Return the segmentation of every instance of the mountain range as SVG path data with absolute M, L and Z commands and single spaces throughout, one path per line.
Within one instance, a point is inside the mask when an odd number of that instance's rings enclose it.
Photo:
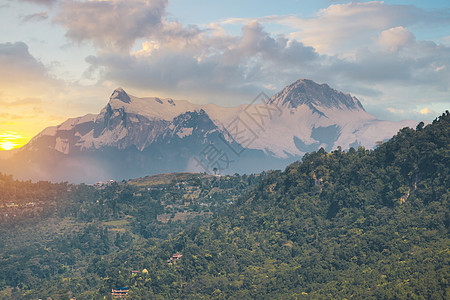
M 8 158 L 0 160 L 0 171 L 11 174 L 22 179 L 80 182 L 92 182 L 111 179 L 119 180 L 160 173 L 180 171 L 216 173 L 249 173 L 272 169 L 283 169 L 287 164 L 300 159 L 306 153 L 323 148 L 327 151 L 341 147 L 345 149 L 360 147 L 374 148 L 377 142 L 387 140 L 403 127 L 416 127 L 417 121 L 394 122 L 378 120 L 367 112 L 357 98 L 333 89 L 326 84 L 318 84 L 308 79 L 299 79 L 270 98 L 261 92 L 251 103 L 233 107 L 223 107 L 212 104 L 201 105 L 182 100 L 153 97 L 141 98 L 130 95 L 122 88 L 115 89 L 105 107 L 97 114 L 89 114 L 76 118 L 71 118 L 59 125 L 46 128 Z

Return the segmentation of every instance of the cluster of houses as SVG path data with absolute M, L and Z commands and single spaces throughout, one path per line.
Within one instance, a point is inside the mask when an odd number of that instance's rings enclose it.
M 42 209 L 45 204 L 42 200 L 37 202 L 33 202 L 19 203 L 12 202 L 8 203 L 0 204 L 0 220 L 3 216 L 3 218 L 15 217 L 22 214 L 32 211 L 36 210 L 41 211 Z
M 101 181 L 97 182 L 94 184 L 91 185 L 97 188 L 103 188 L 116 182 L 115 180 L 108 180 L 107 182 L 103 182 Z
M 3 206 L 6 208 L 20 208 L 33 207 L 37 205 L 42 205 L 46 204 L 42 201 L 38 201 L 40 202 L 30 202 L 18 204 L 13 202 L 11 203 L 5 203 Z

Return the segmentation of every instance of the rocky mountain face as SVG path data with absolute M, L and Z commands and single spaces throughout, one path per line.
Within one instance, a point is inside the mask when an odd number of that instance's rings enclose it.
M 183 171 L 230 173 L 249 173 L 272 169 L 282 169 L 290 162 L 300 159 L 307 152 L 315 151 L 322 147 L 329 151 L 340 146 L 344 149 L 361 146 L 373 148 L 376 142 L 388 139 L 404 126 L 415 127 L 416 121 L 391 122 L 378 120 L 366 112 L 360 102 L 353 96 L 336 91 L 325 84 L 318 84 L 310 80 L 302 79 L 288 86 L 271 98 L 261 94 L 250 104 L 227 108 L 211 104 L 199 105 L 184 101 L 156 98 L 139 98 L 128 94 L 121 88 L 114 90 L 107 105 L 96 115 L 91 114 L 68 120 L 57 126 L 48 127 L 10 157 L 0 161 L 0 171 L 25 179 L 80 182 L 92 182 L 111 179 L 119 180 L 166 172 Z
M 270 100 L 270 103 L 282 104 L 295 108 L 302 105 L 306 105 L 313 110 L 317 110 L 317 106 L 321 107 L 354 110 L 364 110 L 363 106 L 356 97 L 337 91 L 331 88 L 326 84 L 318 84 L 311 80 L 305 79 L 301 79 L 284 88 Z

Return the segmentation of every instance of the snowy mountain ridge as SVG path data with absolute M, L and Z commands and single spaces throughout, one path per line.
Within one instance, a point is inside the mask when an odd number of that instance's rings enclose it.
M 400 127 L 415 125 L 414 121 L 391 122 L 378 120 L 366 112 L 358 99 L 350 95 L 335 91 L 325 84 L 320 85 L 310 80 L 300 80 L 285 88 L 270 99 L 267 104 L 278 107 L 282 112 L 280 116 L 274 115 L 262 128 L 255 126 L 245 133 L 247 138 L 258 137 L 249 147 L 273 154 L 278 157 L 286 158 L 290 155 L 302 155 L 313 147 L 331 149 L 340 146 L 345 149 L 355 146 L 363 145 L 368 148 L 373 148 L 376 141 L 385 140 L 395 134 Z M 211 104 L 203 105 L 194 104 L 183 100 L 163 99 L 156 97 L 141 98 L 129 95 L 121 88 L 117 88 L 112 94 L 108 103 L 97 116 L 91 115 L 67 120 L 59 126 L 47 128 L 32 140 L 44 135 L 56 136 L 58 132 L 76 130 L 74 134 L 78 139 L 75 144 L 70 144 L 68 138 L 58 137 L 54 149 L 67 155 L 72 150 L 98 149 L 105 146 L 117 147 L 121 149 L 132 146 L 142 151 L 160 135 L 172 128 L 170 122 L 176 117 L 184 113 L 203 110 L 220 130 L 225 132 L 227 127 L 233 120 L 238 119 L 248 124 L 254 123 L 246 112 L 247 105 L 228 108 Z M 188 136 L 192 130 L 186 127 L 179 136 Z M 335 138 L 331 144 L 331 136 L 327 141 L 321 136 L 334 134 Z M 264 102 L 253 105 L 257 108 L 264 108 Z M 299 146 L 299 142 L 305 144 L 305 147 Z M 86 126 L 92 130 L 86 131 Z
M 365 111 L 362 105 L 356 97 L 343 93 L 331 88 L 326 83 L 322 84 L 318 84 L 311 80 L 307 79 L 301 79 L 284 88 L 269 101 L 273 103 L 277 102 L 278 105 L 282 104 L 286 104 L 293 108 L 295 108 L 303 104 L 306 104 L 313 109 L 312 107 L 317 108 L 317 106 L 329 108 L 356 110 L 361 110 Z
M 64 163 L 78 166 L 89 160 L 89 168 L 101 160 L 102 177 L 109 172 L 121 176 L 114 162 L 105 161 L 105 152 L 129 169 L 130 176 L 170 171 L 192 171 L 192 160 L 208 145 L 222 146 L 223 152 L 238 159 L 239 163 L 229 167 L 227 171 L 253 172 L 265 169 L 265 165 L 280 168 L 286 163 L 299 159 L 307 152 L 315 151 L 322 147 L 329 151 L 340 146 L 344 149 L 361 146 L 372 149 L 377 142 L 391 138 L 398 130 L 406 126 L 415 127 L 416 121 L 391 122 L 378 120 L 365 111 L 362 105 L 356 97 L 334 90 L 326 84 L 318 84 L 308 79 L 300 79 L 282 90 L 269 99 L 261 93 L 253 104 L 233 107 L 223 107 L 213 104 L 200 105 L 181 100 L 153 97 L 140 98 L 129 94 L 121 87 L 114 90 L 106 106 L 97 115 L 91 114 L 76 118 L 71 118 L 59 125 L 46 128 L 14 155 L 34 165 L 36 169 L 47 168 L 37 157 L 48 156 L 51 165 L 55 156 Z M 74 175 L 77 181 L 83 175 Z M 33 152 L 36 160 L 30 159 Z M 240 156 L 245 149 L 245 157 Z M 140 172 L 133 172 L 137 167 Z

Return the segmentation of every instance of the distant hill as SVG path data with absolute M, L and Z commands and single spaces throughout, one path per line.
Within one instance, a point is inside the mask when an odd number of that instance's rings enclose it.
M 154 187 L 163 186 L 171 184 L 178 184 L 191 181 L 194 179 L 213 179 L 214 177 L 213 175 L 205 174 L 194 173 L 190 173 L 184 172 L 186 173 L 171 173 L 152 175 L 136 179 L 132 179 L 128 181 L 128 184 L 137 186 L 142 187 Z

